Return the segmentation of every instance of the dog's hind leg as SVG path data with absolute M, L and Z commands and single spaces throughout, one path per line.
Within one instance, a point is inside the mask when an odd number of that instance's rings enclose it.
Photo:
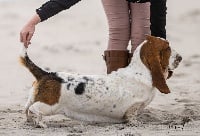
M 52 110 L 51 106 L 48 105 L 40 102 L 35 102 L 34 104 L 30 106 L 29 111 L 30 112 L 35 115 L 36 115 L 36 120 L 34 120 L 34 123 L 36 127 L 47 128 L 47 126 L 42 120 L 42 116 L 52 115 Z
M 34 92 L 34 89 L 33 86 L 30 90 L 30 95 L 29 93 L 28 101 L 27 101 L 25 106 L 25 110 L 27 121 L 28 122 L 33 122 L 32 116 L 30 111 L 29 110 L 30 106 L 32 106 L 34 102 L 34 97 L 33 99 L 34 95 L 33 96 Z
M 33 122 L 32 116 L 31 115 L 31 111 L 30 113 L 29 108 L 31 105 L 31 104 L 27 106 L 26 107 L 25 111 L 26 115 L 26 119 L 28 119 L 25 121 L 29 122 Z

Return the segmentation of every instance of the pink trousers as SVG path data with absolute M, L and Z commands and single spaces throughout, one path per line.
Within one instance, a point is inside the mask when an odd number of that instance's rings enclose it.
M 138 45 L 145 39 L 145 35 L 150 33 L 150 4 L 149 2 L 145 3 L 129 3 L 125 0 L 102 0 L 102 3 L 107 17 L 109 29 L 109 33 L 108 50 L 127 50 L 129 42 L 130 40 L 131 42 L 131 47 L 132 53 Z

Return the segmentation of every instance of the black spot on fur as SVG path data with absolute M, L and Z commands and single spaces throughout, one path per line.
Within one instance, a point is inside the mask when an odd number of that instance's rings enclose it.
M 93 98 L 91 96 L 87 95 L 85 96 L 89 99 Z
M 85 89 L 85 83 L 80 83 L 76 86 L 75 90 L 75 94 L 80 95 L 84 93 Z
M 116 105 L 114 103 L 113 108 L 116 108 Z
M 106 87 L 106 91 L 107 90 L 110 88 Z
M 142 75 L 142 73 L 136 73 L 136 75 Z
M 98 85 L 104 85 L 105 83 L 106 82 L 102 79 L 98 79 L 98 81 L 97 79 Z
M 87 83 L 90 79 L 89 78 L 84 76 L 83 79 L 87 81 Z
M 87 84 L 88 82 L 93 83 L 95 83 L 93 82 L 95 81 L 90 78 L 84 76 L 83 78 Z
M 48 71 L 49 75 L 48 74 L 49 78 L 57 81 L 61 83 L 65 82 L 64 81 L 63 79 L 56 75 L 58 74 L 55 72 L 49 72 Z
M 68 81 L 73 81 L 75 79 L 72 77 L 68 77 Z
M 71 85 L 71 83 L 68 83 L 67 86 L 68 91 L 69 90 Z

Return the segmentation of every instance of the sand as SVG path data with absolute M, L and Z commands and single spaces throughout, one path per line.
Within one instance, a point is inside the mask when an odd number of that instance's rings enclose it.
M 28 19 L 33 15 L 35 11 L 44 1 L 10 0 L 0 0 L 0 44 L 1 48 L 0 53 L 0 109 L 0 136 L 14 135 L 17 136 L 27 135 L 34 136 L 38 135 L 47 136 L 91 136 L 95 135 L 100 136 L 108 135 L 119 136 L 200 136 L 200 90 L 200 48 L 199 43 L 200 33 L 200 13 L 200 0 L 185 1 L 187 0 L 168 0 L 167 31 L 167 36 L 171 46 L 179 52 L 183 56 L 183 60 L 173 77 L 167 81 L 171 90 L 171 94 L 165 95 L 157 92 L 155 99 L 152 102 L 137 118 L 141 123 L 136 126 L 130 126 L 126 124 L 92 124 L 71 120 L 63 116 L 59 115 L 44 118 L 49 128 L 46 129 L 38 128 L 26 124 L 25 120 L 24 107 L 28 94 L 28 90 L 31 86 L 34 79 L 28 71 L 18 63 L 19 50 L 22 45 L 19 41 L 19 32 Z M 73 73 L 90 74 L 105 74 L 106 68 L 102 56 L 103 52 L 106 48 L 108 35 L 106 18 L 102 8 L 101 1 L 88 0 L 84 0 L 69 10 L 63 12 L 45 22 L 41 23 L 36 27 L 36 31 L 32 40 L 32 44 L 29 49 L 30 56 L 35 63 L 44 68 L 54 71 L 64 71 Z

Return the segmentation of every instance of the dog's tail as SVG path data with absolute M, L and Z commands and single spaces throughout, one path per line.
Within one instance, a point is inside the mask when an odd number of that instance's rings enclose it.
M 50 74 L 44 70 L 40 68 L 32 62 L 29 58 L 27 54 L 27 48 L 23 46 L 20 54 L 20 60 L 21 64 L 25 66 L 33 75 L 38 81 L 44 76 Z

